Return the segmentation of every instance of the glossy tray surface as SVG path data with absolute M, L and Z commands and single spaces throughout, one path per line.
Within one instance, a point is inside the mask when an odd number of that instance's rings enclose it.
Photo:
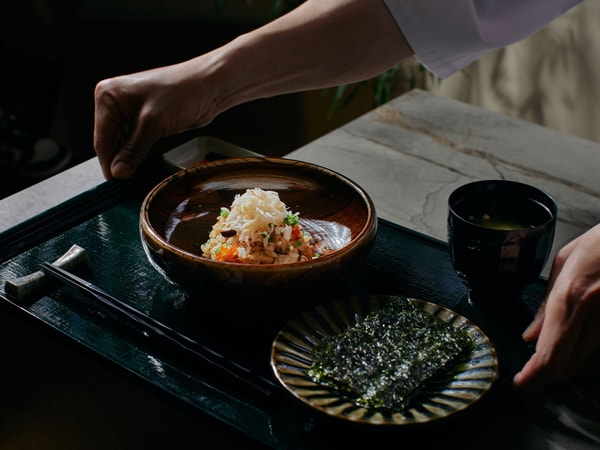
M 279 330 L 291 319 L 311 306 L 350 296 L 383 294 L 422 298 L 454 310 L 476 323 L 494 343 L 498 353 L 500 372 L 499 386 L 518 369 L 532 351 L 520 341 L 520 328 L 514 325 L 516 316 L 529 321 L 530 310 L 540 303 L 544 287 L 542 280 L 527 290 L 524 311 L 508 310 L 505 317 L 472 307 L 465 302 L 465 289 L 452 269 L 445 244 L 382 220 L 373 250 L 359 273 L 348 283 L 303 299 L 287 294 L 281 304 L 262 308 L 252 305 L 235 311 L 219 308 L 219 294 L 208 292 L 200 298 L 193 298 L 161 276 L 148 262 L 140 242 L 138 227 L 139 208 L 147 189 L 167 175 L 159 170 L 122 187 L 108 183 L 0 236 L 3 245 L 0 255 L 0 280 L 13 279 L 38 270 L 41 262 L 54 260 L 74 244 L 85 248 L 89 256 L 89 268 L 82 276 L 138 309 L 264 376 L 273 378 L 270 368 L 270 347 Z M 349 444 L 374 438 L 359 427 L 346 430 L 345 426 L 311 411 L 283 390 L 270 398 L 249 390 L 217 370 L 165 346 L 157 345 L 88 301 L 78 292 L 66 287 L 60 287 L 47 292 L 36 301 L 19 304 L 0 291 L 1 304 L 15 314 L 21 314 L 89 352 L 90 356 L 123 369 L 151 387 L 159 389 L 190 405 L 227 423 L 269 447 L 278 448 L 328 448 L 347 439 Z M 344 427 L 345 433 L 336 433 L 337 427 Z

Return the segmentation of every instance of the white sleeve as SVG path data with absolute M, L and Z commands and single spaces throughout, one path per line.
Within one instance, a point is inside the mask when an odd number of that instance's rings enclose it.
M 522 39 L 538 31 L 572 7 L 584 0 L 384 0 L 387 6 L 416 56 L 427 69 L 444 79 L 495 48 L 502 47 Z

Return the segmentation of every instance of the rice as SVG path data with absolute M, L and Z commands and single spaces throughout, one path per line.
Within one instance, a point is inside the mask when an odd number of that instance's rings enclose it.
M 280 199 L 277 192 L 255 188 L 246 190 L 244 194 L 237 194 L 229 208 L 223 207 L 209 235 L 209 239 L 201 246 L 203 256 L 214 260 L 255 264 L 282 264 L 308 260 L 316 257 L 310 236 L 300 230 L 298 213 L 292 213 Z

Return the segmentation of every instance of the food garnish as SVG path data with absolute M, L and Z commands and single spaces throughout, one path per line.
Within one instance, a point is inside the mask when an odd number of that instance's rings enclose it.
M 465 331 L 452 325 L 414 305 L 410 300 L 404 297 L 394 297 L 379 310 L 368 315 L 365 319 L 354 324 L 340 334 L 326 337 L 314 348 L 313 362 L 307 374 L 313 381 L 335 389 L 361 407 L 391 411 L 401 411 L 407 408 L 411 401 L 435 378 L 448 371 L 452 364 L 470 352 L 474 345 L 472 337 Z
M 310 235 L 302 231 L 298 213 L 292 213 L 280 198 L 277 192 L 257 188 L 246 190 L 244 194 L 236 194 L 230 208 L 222 207 L 216 222 L 212 228 L 208 239 L 201 247 L 203 256 L 218 261 L 258 264 L 281 264 L 308 260 L 317 257 Z

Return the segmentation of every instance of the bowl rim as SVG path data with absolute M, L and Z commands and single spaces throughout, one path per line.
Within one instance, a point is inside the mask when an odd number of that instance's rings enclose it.
M 465 193 L 473 190 L 497 187 L 500 192 L 506 192 L 519 190 L 523 192 L 523 198 L 530 199 L 546 208 L 550 216 L 546 221 L 535 226 L 534 229 L 541 229 L 545 227 L 551 226 L 557 222 L 559 210 L 558 202 L 548 192 L 541 188 L 534 185 L 518 181 L 505 179 L 483 179 L 470 182 L 459 186 L 450 193 L 447 202 L 448 215 L 463 224 L 467 224 L 475 229 L 481 229 L 488 233 L 493 234 L 504 235 L 508 233 L 516 233 L 530 229 L 525 227 L 513 230 L 496 229 L 483 226 L 470 221 L 456 211 L 457 207 Z
M 350 186 L 363 200 L 367 208 L 367 219 L 360 230 L 351 242 L 357 242 L 372 230 L 373 237 L 377 234 L 378 220 L 374 203 L 367 191 L 358 184 L 346 176 L 336 171 L 314 163 L 283 157 L 239 157 L 199 163 L 171 174 L 154 186 L 145 196 L 140 208 L 140 217 L 139 224 L 143 244 L 148 245 L 143 238 L 144 230 L 163 247 L 168 247 L 172 252 L 190 260 L 200 262 L 206 266 L 227 267 L 237 270 L 261 268 L 261 270 L 292 269 L 318 265 L 352 251 L 355 247 L 351 245 L 347 245 L 329 254 L 308 260 L 281 264 L 255 264 L 212 260 L 197 254 L 186 251 L 169 243 L 152 225 L 148 216 L 149 206 L 153 200 L 164 187 L 171 183 L 174 179 L 182 177 L 186 172 L 199 172 L 207 170 L 213 167 L 220 167 L 229 165 L 254 164 L 265 161 L 272 164 L 290 166 L 303 166 L 310 169 L 315 169 Z

